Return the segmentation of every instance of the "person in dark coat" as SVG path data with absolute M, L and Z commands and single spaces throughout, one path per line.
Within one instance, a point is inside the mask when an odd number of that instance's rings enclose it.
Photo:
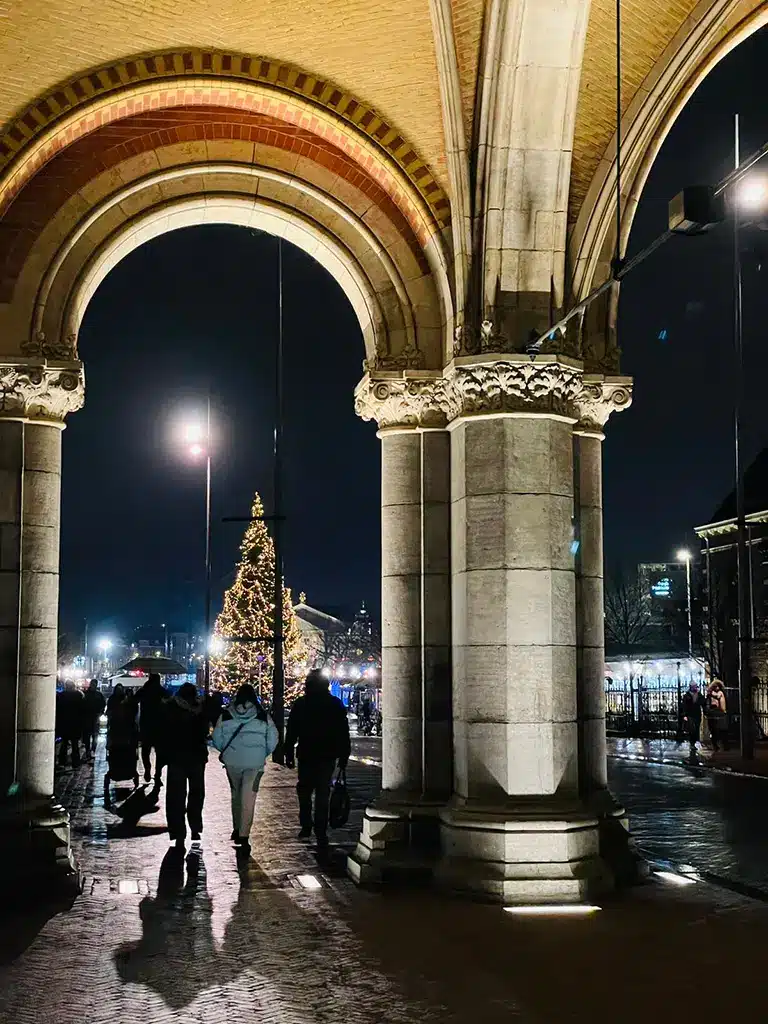
M 193 843 L 200 840 L 203 827 L 202 814 L 205 795 L 205 768 L 208 756 L 208 741 L 209 726 L 203 702 L 199 700 L 194 683 L 184 683 L 177 693 L 163 703 L 163 722 L 159 753 L 167 767 L 166 814 L 170 838 L 178 848 L 184 848 L 186 836 L 185 811 Z
M 349 728 L 346 710 L 341 702 L 328 692 L 328 681 L 319 670 L 313 670 L 307 676 L 304 695 L 295 701 L 289 716 L 285 740 L 285 763 L 292 768 L 294 763 L 294 749 L 298 741 L 298 776 L 297 789 L 301 830 L 298 838 L 310 838 L 314 826 L 318 847 L 327 847 L 328 810 L 331 784 L 335 768 L 345 769 L 351 751 Z M 314 793 L 314 816 L 312 803 Z
M 137 697 L 139 709 L 139 733 L 145 782 L 149 783 L 151 776 L 151 752 L 154 747 L 156 767 L 155 771 L 156 787 L 159 791 L 161 783 L 162 762 L 159 753 L 160 739 L 163 717 L 163 703 L 169 696 L 168 691 L 162 686 L 160 674 L 152 673 L 138 692 Z
M 690 746 L 690 754 L 692 760 L 697 757 L 696 745 L 699 740 L 703 713 L 705 706 L 705 699 L 701 694 L 697 683 L 692 682 L 682 699 L 681 713 L 683 732 Z
M 83 741 L 85 748 L 85 755 L 88 760 L 92 760 L 96 750 L 100 726 L 101 717 L 104 713 L 106 704 L 105 699 L 98 687 L 98 679 L 92 679 L 84 695 Z
M 83 732 L 85 706 L 83 694 L 72 681 L 67 681 L 62 692 L 57 696 L 56 717 L 57 731 L 61 739 L 58 757 L 58 763 L 60 767 L 66 767 L 68 758 L 68 752 L 70 745 L 72 752 L 72 767 L 77 768 L 80 764 L 80 742 Z
M 138 774 L 136 770 L 138 753 L 137 705 L 133 694 L 127 692 L 124 685 L 117 683 L 106 705 L 107 725 L 107 736 L 106 741 L 108 768 L 104 780 L 105 805 L 109 806 L 109 788 L 111 781 L 132 780 L 135 788 L 138 784 Z

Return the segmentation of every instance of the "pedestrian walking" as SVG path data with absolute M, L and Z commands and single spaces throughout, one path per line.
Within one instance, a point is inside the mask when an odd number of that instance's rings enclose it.
M 199 700 L 194 683 L 184 683 L 175 694 L 163 703 L 163 724 L 160 742 L 160 754 L 167 769 L 166 814 L 170 838 L 178 848 L 184 848 L 186 836 L 185 814 L 190 828 L 192 841 L 200 842 L 203 827 L 202 814 L 205 795 L 205 768 L 208 756 L 208 740 L 209 725 L 203 703 Z
M 706 716 L 714 751 L 718 751 L 721 743 L 726 752 L 729 748 L 728 723 L 726 697 L 722 683 L 719 679 L 714 679 L 707 688 L 706 703 Z
M 106 705 L 107 725 L 107 736 L 106 740 L 108 769 L 104 779 L 104 796 L 106 806 L 110 804 L 109 789 L 111 781 L 121 781 L 132 780 L 135 789 L 139 782 L 137 770 L 138 748 L 137 705 L 133 694 L 129 694 L 121 683 L 117 683 Z
M 299 805 L 300 839 L 310 838 L 314 826 L 318 848 L 327 847 L 328 808 L 332 778 L 337 764 L 340 770 L 345 769 L 351 751 L 349 728 L 346 711 L 342 703 L 328 692 L 328 681 L 319 670 L 311 670 L 305 682 L 304 695 L 295 701 L 289 716 L 285 741 L 285 763 L 292 768 L 294 763 L 294 749 L 297 743 L 298 775 L 297 790 Z M 312 802 L 314 794 L 314 814 Z
M 696 745 L 699 740 L 703 713 L 705 706 L 705 701 L 699 690 L 698 683 L 691 682 L 689 689 L 684 695 L 682 699 L 681 715 L 684 734 L 690 746 L 690 756 L 693 761 L 697 757 Z
M 145 782 L 149 783 L 152 777 L 151 766 L 151 752 L 155 750 L 155 772 L 156 788 L 159 792 L 161 781 L 162 764 L 159 752 L 159 747 L 163 716 L 163 703 L 169 696 L 169 692 L 162 686 L 160 674 L 152 673 L 138 692 L 137 697 L 139 709 L 139 734 Z
M 210 692 L 205 699 L 205 713 L 212 728 L 216 725 L 222 713 L 224 703 L 222 693 L 217 690 Z
M 213 746 L 220 751 L 220 759 L 225 767 L 230 787 L 233 825 L 232 840 L 246 856 L 250 851 L 250 837 L 257 794 L 264 771 L 266 759 L 277 746 L 279 735 L 274 723 L 260 704 L 254 688 L 251 684 L 243 684 L 238 690 L 230 707 L 222 712 L 213 732 Z
M 88 689 L 84 692 L 83 733 L 82 737 L 85 750 L 85 755 L 88 760 L 92 760 L 96 750 L 102 715 L 104 714 L 106 704 L 105 699 L 98 686 L 98 682 L 95 678 L 90 680 Z
M 57 696 L 56 707 L 56 723 L 57 731 L 61 739 L 58 756 L 59 767 L 67 767 L 69 749 L 71 748 L 72 767 L 77 768 L 80 764 L 80 742 L 83 732 L 85 707 L 83 694 L 72 681 L 67 681 L 64 685 L 63 691 Z

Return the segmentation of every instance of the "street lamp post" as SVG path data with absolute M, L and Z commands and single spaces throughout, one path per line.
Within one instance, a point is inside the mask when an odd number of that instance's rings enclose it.
M 100 640 L 98 646 L 102 653 L 102 658 L 104 666 L 104 677 L 109 676 L 109 668 L 108 653 L 112 645 L 111 640 L 105 638 Z
M 206 463 L 205 562 L 205 600 L 204 613 L 205 617 L 204 638 L 204 691 L 207 698 L 210 690 L 210 648 L 211 626 L 211 463 L 212 459 L 211 418 L 211 398 L 209 390 L 207 397 L 205 426 L 195 422 L 186 427 L 186 440 L 189 445 L 189 454 L 195 458 L 205 455 Z
M 692 601 L 691 578 L 691 565 L 692 555 L 689 550 L 683 549 L 677 552 L 678 561 L 685 563 L 686 569 L 687 609 L 687 627 L 688 649 L 689 660 L 693 656 L 692 633 Z
M 734 400 L 734 445 L 736 488 L 737 562 L 738 649 L 740 705 L 740 745 L 742 758 L 749 760 L 754 757 L 754 743 L 752 725 L 750 663 L 749 564 L 747 546 L 744 477 L 741 444 L 744 381 L 743 366 L 742 272 L 740 248 L 740 205 L 756 207 L 765 201 L 766 191 L 763 181 L 747 179 L 737 182 L 733 194 L 732 210 L 733 224 L 733 298 L 735 369 Z M 738 169 L 740 160 L 739 115 L 734 114 L 734 167 Z

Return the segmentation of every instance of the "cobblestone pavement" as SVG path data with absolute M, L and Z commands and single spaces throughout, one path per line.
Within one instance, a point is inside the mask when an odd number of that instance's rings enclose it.
M 162 810 L 145 818 L 131 831 L 103 807 L 100 792 L 103 758 L 96 765 L 62 777 L 61 794 L 72 810 L 74 842 L 86 880 L 85 891 L 68 910 L 37 918 L 33 911 L 1 928 L 0 1024 L 136 1022 L 143 1024 L 364 1024 L 426 1022 L 504 1024 L 583 1024 L 646 1021 L 649 1014 L 664 1024 L 701 1005 L 713 1016 L 733 1009 L 729 979 L 739 973 L 739 1011 L 764 1017 L 763 940 L 768 920 L 767 904 L 702 883 L 679 889 L 654 882 L 603 903 L 603 911 L 586 919 L 522 918 L 485 906 L 418 891 L 359 891 L 343 875 L 342 848 L 323 864 L 296 837 L 294 774 L 271 765 L 258 799 L 251 860 L 239 870 L 229 842 L 228 791 L 223 769 L 213 759 L 208 768 L 203 852 L 178 863 L 169 857 Z M 349 766 L 357 817 L 339 838 L 342 845 L 353 841 L 363 803 L 379 783 L 375 766 L 358 760 Z M 307 873 L 321 880 L 318 891 L 299 888 L 294 876 Z M 375 761 L 373 745 L 362 756 Z M 726 981 L 707 987 L 712 976 Z

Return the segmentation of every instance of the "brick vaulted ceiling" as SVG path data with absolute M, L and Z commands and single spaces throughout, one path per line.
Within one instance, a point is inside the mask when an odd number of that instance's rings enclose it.
M 406 240 L 423 269 L 428 270 L 422 250 L 405 217 L 379 183 L 346 155 L 326 140 L 304 129 L 261 114 L 238 110 L 191 106 L 165 110 L 151 111 L 113 122 L 79 139 L 53 159 L 29 181 L 8 208 L 0 223 L 0 301 L 9 301 L 19 272 L 41 229 L 66 200 L 100 173 L 139 153 L 181 142 L 200 140 L 244 140 L 284 149 L 317 162 L 362 191 L 382 210 Z
M 592 0 L 584 54 L 575 129 L 570 196 L 570 219 L 575 220 L 598 164 L 616 129 L 616 67 L 615 22 L 616 0 Z M 697 4 L 699 0 L 622 0 L 622 114 L 626 112 L 638 89 L 676 33 Z
M 447 185 L 439 86 L 429 0 L 169 0 L 13 0 L 0 6 L 0 125 L 6 124 L 41 96 L 89 71 L 138 54 L 207 49 L 222 53 L 242 53 L 257 58 L 284 62 L 334 84 L 376 111 L 418 150 L 443 187 Z

